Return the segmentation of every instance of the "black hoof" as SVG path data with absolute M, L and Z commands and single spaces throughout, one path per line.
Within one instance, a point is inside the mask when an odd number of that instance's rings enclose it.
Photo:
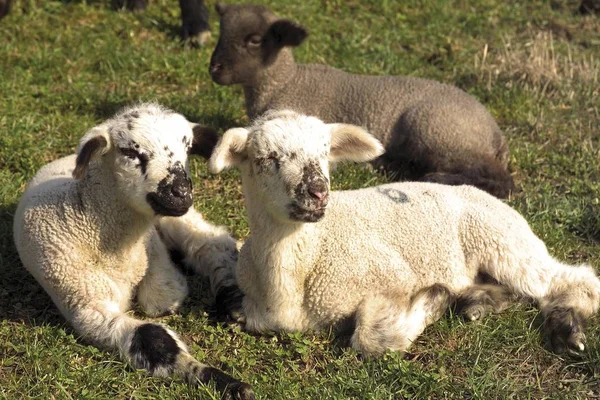
M 221 287 L 216 295 L 215 306 L 215 315 L 220 318 L 228 318 L 238 323 L 245 323 L 245 317 L 242 311 L 242 306 L 243 294 L 237 285 Z
M 584 332 L 585 324 L 585 319 L 573 309 L 561 309 L 552 310 L 547 316 L 545 323 L 545 331 L 550 341 L 552 351 L 559 354 L 569 351 L 581 352 L 585 350 L 585 344 L 586 340 Z
M 241 382 L 230 386 L 228 390 L 230 395 L 232 399 L 237 400 L 254 400 L 255 396 L 254 392 L 251 386 L 245 383 Z

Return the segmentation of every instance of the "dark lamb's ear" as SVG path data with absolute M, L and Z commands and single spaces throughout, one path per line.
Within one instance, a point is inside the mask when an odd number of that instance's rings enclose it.
M 108 144 L 107 139 L 103 136 L 99 135 L 92 138 L 86 141 L 80 149 L 77 155 L 76 162 L 76 166 L 72 174 L 75 179 L 81 179 L 85 177 L 90 161 L 96 156 L 103 152 L 106 148 Z
M 194 125 L 192 129 L 194 136 L 192 146 L 188 154 L 198 155 L 206 159 L 209 159 L 219 139 L 219 135 L 215 129 L 198 125 Z
M 308 35 L 306 29 L 290 20 L 282 19 L 281 20 L 275 21 L 269 28 L 264 37 L 265 41 L 270 42 L 275 47 L 280 48 L 288 46 L 297 47 L 305 40 Z

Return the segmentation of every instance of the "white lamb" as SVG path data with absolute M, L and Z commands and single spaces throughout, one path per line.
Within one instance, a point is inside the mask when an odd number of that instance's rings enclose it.
M 177 375 L 192 383 L 214 381 L 218 389 L 235 398 L 254 399 L 250 386 L 195 360 L 175 333 L 161 324 L 139 320 L 127 314 L 134 296 L 142 310 L 150 316 L 172 313 L 180 306 L 188 292 L 185 278 L 171 262 L 167 247 L 180 249 L 186 257 L 184 261 L 208 277 L 214 290 L 234 301 L 236 289 L 232 274 L 236 256 L 236 244 L 223 227 L 210 226 L 192 206 L 192 185 L 187 173 L 188 152 L 206 155 L 210 153 L 218 137 L 214 130 L 189 123 L 184 117 L 157 105 L 143 104 L 123 111 L 85 134 L 80 142 L 77 155 L 67 156 L 44 166 L 32 180 L 20 202 L 14 219 L 14 239 L 23 264 L 49 294 L 61 312 L 79 334 L 97 346 L 117 351 L 137 368 L 142 368 L 157 376 Z
M 230 166 L 240 166 L 251 234 L 241 250 L 236 270 L 238 283 L 244 293 L 243 308 L 248 329 L 255 331 L 274 330 L 297 331 L 335 326 L 354 326 L 351 339 L 352 346 L 367 354 L 377 354 L 387 350 L 405 351 L 423 330 L 442 315 L 454 300 L 463 304 L 462 312 L 470 319 L 478 319 L 486 312 L 505 309 L 514 294 L 536 299 L 546 319 L 545 326 L 553 351 L 584 350 L 584 322 L 598 310 L 600 299 L 600 281 L 590 266 L 568 266 L 551 257 L 542 241 L 533 233 L 525 220 L 509 206 L 480 190 L 469 186 L 448 186 L 431 183 L 396 183 L 358 190 L 330 192 L 328 161 L 368 161 L 383 152 L 381 144 L 362 129 L 351 125 L 324 123 L 320 120 L 290 111 L 275 111 L 258 120 L 249 128 L 237 128 L 227 131 L 215 148 L 208 165 L 214 174 Z M 482 284 L 482 277 L 490 278 L 495 284 Z

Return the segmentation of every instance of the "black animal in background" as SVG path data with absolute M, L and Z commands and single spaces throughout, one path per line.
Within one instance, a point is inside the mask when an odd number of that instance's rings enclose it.
M 191 42 L 198 45 L 204 45 L 210 37 L 209 13 L 202 0 L 179 0 L 181 12 L 182 26 L 180 33 L 182 40 Z M 111 0 L 111 4 L 114 10 L 126 9 L 132 11 L 142 11 L 146 9 L 147 5 L 147 0 Z M 0 0 L 0 20 L 9 13 L 12 0 Z

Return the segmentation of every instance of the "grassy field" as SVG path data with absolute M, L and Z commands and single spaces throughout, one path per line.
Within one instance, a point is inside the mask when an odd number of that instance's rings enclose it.
M 66 324 L 46 294 L 22 268 L 12 241 L 12 215 L 28 180 L 44 163 L 73 152 L 80 135 L 127 103 L 155 100 L 185 114 L 189 119 L 224 129 L 246 123 L 241 90 L 213 85 L 206 70 L 218 33 L 214 1 L 209 1 L 214 38 L 205 49 L 185 49 L 178 41 L 179 10 L 175 0 L 155 0 L 144 14 L 112 13 L 106 1 L 67 1 L 17 0 L 10 15 L 0 25 L 0 398 L 81 399 L 145 399 L 218 398 L 210 388 L 198 388 L 151 377 L 121 362 L 118 356 L 98 350 L 80 340 Z M 600 271 L 600 18 L 576 15 L 577 1 L 433 0 L 307 0 L 295 2 L 266 1 L 279 15 L 295 19 L 310 30 L 309 40 L 295 52 L 298 61 L 325 63 L 356 73 L 413 75 L 453 83 L 477 97 L 491 110 L 509 139 L 513 172 L 521 190 L 507 201 L 523 214 L 557 257 L 573 263 L 588 262 Z M 600 398 L 600 320 L 595 317 L 588 329 L 588 349 L 579 357 L 560 357 L 546 350 L 540 330 L 538 309 L 523 304 L 476 324 L 467 324 L 452 315 L 437 322 L 414 345 L 409 356 L 390 354 L 375 360 L 363 360 L 353 351 L 340 347 L 331 333 L 255 336 L 210 320 L 205 282 L 191 277 L 192 294 L 178 315 L 160 319 L 180 333 L 197 357 L 254 385 L 259 398 L 279 399 L 518 398 Z M 237 172 L 216 177 L 208 174 L 203 161 L 193 163 L 196 205 L 211 221 L 228 225 L 235 236 L 243 239 L 248 232 Z M 356 165 L 338 169 L 332 179 L 337 189 L 369 186 L 386 180 Z

